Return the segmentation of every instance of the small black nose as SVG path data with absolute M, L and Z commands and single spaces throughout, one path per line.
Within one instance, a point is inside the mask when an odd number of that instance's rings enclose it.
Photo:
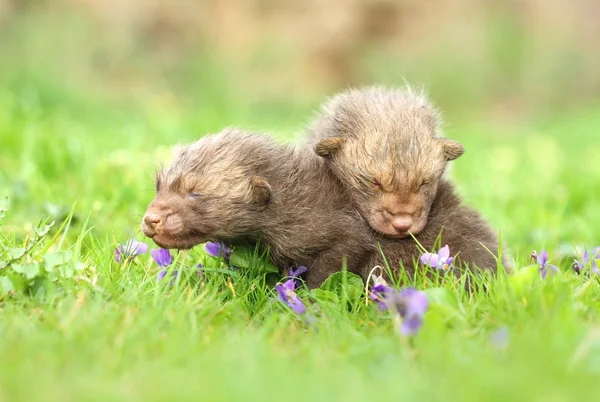
M 144 221 L 149 228 L 154 230 L 155 228 L 161 224 L 162 220 L 161 216 L 158 214 L 153 213 L 149 213 L 144 216 Z

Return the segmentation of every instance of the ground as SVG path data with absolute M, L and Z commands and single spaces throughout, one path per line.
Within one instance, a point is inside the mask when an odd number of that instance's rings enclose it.
M 309 306 L 306 316 L 299 316 L 277 300 L 273 285 L 278 280 L 258 263 L 234 272 L 205 254 L 202 246 L 180 255 L 174 265 L 182 273 L 174 285 L 156 279 L 160 269 L 147 253 L 125 262 L 115 262 L 114 248 L 132 237 L 144 241 L 138 226 L 145 208 L 153 195 L 153 174 L 160 161 L 168 160 L 170 147 L 231 124 L 270 130 L 281 139 L 296 138 L 318 101 L 309 105 L 245 106 L 224 101 L 197 111 L 169 109 L 164 103 L 138 108 L 68 96 L 50 85 L 33 84 L 0 90 L 0 196 L 8 196 L 2 229 L 0 261 L 14 261 L 0 272 L 0 278 L 5 277 L 0 288 L 0 401 L 41 400 L 261 400 L 273 397 L 288 400 L 352 400 L 391 399 L 461 401 L 550 400 L 554 401 L 581 400 L 599 390 L 595 382 L 600 371 L 599 278 L 575 274 L 571 264 L 584 250 L 600 246 L 600 207 L 597 188 L 600 178 L 597 109 L 570 111 L 547 118 L 502 124 L 447 116 L 446 135 L 464 143 L 467 152 L 453 164 L 449 173 L 466 202 L 481 211 L 500 232 L 515 269 L 515 277 L 500 276 L 483 292 L 468 295 L 450 279 L 437 284 L 418 279 L 414 286 L 430 293 L 430 303 L 421 332 L 411 338 L 399 335 L 390 313 L 379 311 L 349 278 L 330 292 L 297 291 Z M 560 273 L 543 281 L 529 254 L 548 249 L 551 263 L 560 266 Z M 198 263 L 219 268 L 196 275 L 193 267 Z M 53 221 L 53 226 L 35 236 L 36 228 Z

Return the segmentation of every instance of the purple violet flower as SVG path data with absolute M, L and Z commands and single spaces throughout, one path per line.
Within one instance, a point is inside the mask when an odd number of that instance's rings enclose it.
M 584 272 L 587 265 L 591 262 L 590 267 L 590 271 L 596 274 L 600 274 L 600 269 L 599 269 L 596 261 L 599 257 L 600 251 L 600 247 L 597 247 L 594 251 L 591 258 L 589 257 L 587 249 L 584 251 L 582 261 L 580 262 L 576 259 L 574 260 L 573 267 L 574 271 L 578 274 L 580 274 Z
M 440 249 L 438 253 L 431 253 L 427 252 L 423 254 L 420 259 L 422 263 L 438 270 L 443 270 L 445 271 L 451 268 L 451 266 L 453 259 L 450 255 L 449 245 L 446 245 Z
M 167 270 L 163 270 L 159 272 L 157 276 L 157 281 L 161 281 L 165 277 L 168 272 Z M 173 287 L 174 281 L 177 277 L 179 272 L 176 270 L 172 272 L 172 277 L 174 278 L 170 281 L 169 285 Z
M 277 291 L 279 300 L 288 305 L 292 310 L 298 314 L 303 314 L 306 312 L 306 308 L 303 302 L 297 295 L 294 291 L 295 287 L 295 283 L 294 279 L 288 279 L 284 284 L 279 283 L 275 286 Z
M 540 268 L 540 273 L 542 278 L 545 279 L 550 269 L 551 275 L 559 271 L 558 267 L 552 264 L 547 264 L 548 258 L 548 254 L 546 250 L 542 250 L 539 254 L 534 250 L 531 255 L 531 258 L 535 260 Z
M 290 267 L 288 272 L 288 276 L 293 277 L 299 277 L 304 273 L 308 271 L 308 268 L 304 266 L 298 266 L 295 270 L 294 267 Z
M 154 249 L 151 251 L 151 255 L 154 260 L 159 266 L 164 268 L 170 266 L 173 261 L 172 255 L 168 249 L 159 248 L 161 249 Z M 162 281 L 169 271 L 165 269 L 160 271 L 157 275 L 157 281 Z M 202 274 L 203 269 L 203 265 L 199 262 L 196 266 L 196 275 L 199 276 Z M 173 278 L 168 285 L 173 286 L 174 280 L 178 277 L 179 271 L 175 269 L 172 273 Z
M 128 242 L 123 245 L 118 245 L 115 250 L 115 260 L 119 263 L 122 259 L 126 260 L 140 254 L 145 254 L 148 250 L 148 245 L 142 242 L 140 242 L 134 239 L 130 239 Z
M 161 267 L 166 267 L 172 264 L 172 258 L 171 254 L 169 250 L 160 248 L 161 249 L 154 249 L 151 251 L 151 255 L 155 262 Z M 158 273 L 157 277 L 157 281 L 162 280 L 166 275 L 168 271 L 167 270 L 163 270 Z M 179 271 L 173 271 L 172 274 L 173 278 L 176 279 Z M 169 286 L 173 286 L 173 281 L 172 279 Z
M 294 279 L 296 288 L 300 287 L 302 283 L 300 279 L 299 279 L 302 274 L 308 271 L 308 268 L 304 266 L 298 266 L 297 268 L 291 267 L 289 268 L 288 273 L 288 277 L 290 277 Z
M 386 298 L 386 303 L 392 310 L 396 312 L 401 320 L 400 328 L 399 329 L 402 334 L 411 335 L 418 333 L 422 326 L 424 321 L 424 315 L 428 307 L 428 300 L 426 294 L 414 288 L 406 288 L 401 290 L 393 292 Z
M 506 326 L 502 326 L 490 334 L 490 339 L 492 346 L 498 349 L 504 349 L 508 346 L 509 342 L 509 331 Z
M 373 274 L 371 277 L 373 284 L 369 293 L 369 298 L 378 304 L 379 309 L 383 310 L 387 309 L 387 305 L 385 300 L 388 295 L 394 292 L 393 288 L 389 286 L 383 277 L 383 275 L 377 275 Z
M 151 251 L 151 255 L 154 260 L 159 266 L 164 267 L 171 265 L 172 261 L 172 257 L 170 251 L 167 249 L 159 248 L 161 249 L 154 249 Z
M 220 256 L 224 258 L 226 262 L 228 262 L 232 251 L 230 247 L 226 246 L 223 242 L 207 242 L 205 245 L 205 249 L 206 253 L 216 258 Z
M 387 305 L 386 298 L 394 292 L 393 288 L 390 287 L 384 284 L 377 284 L 372 286 L 369 295 L 370 299 L 377 303 L 380 310 L 384 310 L 387 309 Z

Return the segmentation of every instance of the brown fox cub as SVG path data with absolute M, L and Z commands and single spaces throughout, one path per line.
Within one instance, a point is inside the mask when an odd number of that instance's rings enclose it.
M 321 112 L 309 127 L 309 136 L 315 153 L 323 158 L 327 165 L 349 193 L 350 201 L 373 230 L 380 234 L 394 260 L 410 261 L 410 267 L 417 249 L 411 235 L 415 236 L 429 250 L 442 229 L 442 245 L 448 244 L 453 253 L 460 253 L 460 261 L 482 268 L 496 269 L 496 261 L 486 247 L 497 256 L 498 239 L 484 219 L 475 211 L 461 204 L 450 183 L 442 177 L 449 162 L 463 155 L 464 149 L 460 143 L 446 138 L 438 137 L 439 114 L 423 93 L 418 93 L 410 89 L 389 89 L 378 87 L 361 88 L 341 92 L 324 105 Z

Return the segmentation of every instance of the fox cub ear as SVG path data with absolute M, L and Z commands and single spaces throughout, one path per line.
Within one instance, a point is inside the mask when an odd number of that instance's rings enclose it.
M 331 157 L 337 152 L 338 152 L 344 142 L 344 138 L 334 137 L 330 137 L 332 138 L 327 138 L 320 141 L 314 146 L 314 150 L 316 154 L 322 157 L 327 158 Z
M 463 145 L 456 141 L 443 138 L 437 140 L 440 141 L 443 147 L 446 159 L 446 160 L 451 161 L 456 159 L 462 155 L 465 151 Z
M 267 181 L 261 177 L 257 176 L 254 176 L 251 181 L 250 185 L 251 189 L 251 193 L 253 201 L 262 206 L 266 206 L 270 202 L 272 194 L 271 187 Z

